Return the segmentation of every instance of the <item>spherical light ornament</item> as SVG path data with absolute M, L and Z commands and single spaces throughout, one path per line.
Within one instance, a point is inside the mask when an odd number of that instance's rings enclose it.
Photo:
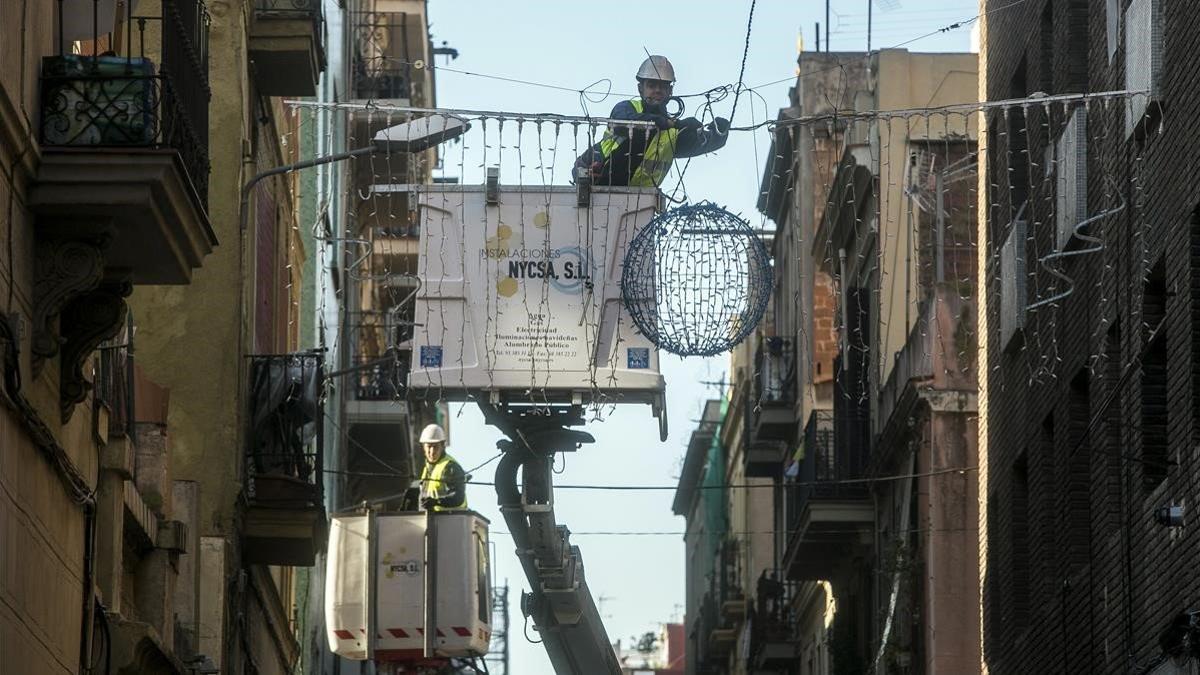
M 742 341 L 756 326 L 765 312 L 773 282 L 771 259 L 759 235 L 743 219 L 714 204 L 705 202 L 678 207 L 658 215 L 638 233 L 625 253 L 621 295 L 638 329 L 661 349 L 683 356 L 708 356 L 728 351 Z

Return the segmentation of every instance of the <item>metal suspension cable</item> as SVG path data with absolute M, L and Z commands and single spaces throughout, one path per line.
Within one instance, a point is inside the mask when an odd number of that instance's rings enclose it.
M 752 25 L 756 4 L 756 0 L 752 0 L 751 2 L 745 35 L 744 47 L 738 79 L 735 86 L 734 99 L 730 115 L 730 123 L 734 120 L 738 103 L 744 84 L 744 77 L 749 48 L 751 41 Z
M 376 111 L 382 114 L 392 113 L 411 114 L 436 114 L 483 119 L 500 119 L 521 122 L 549 122 L 595 124 L 612 124 L 624 127 L 654 128 L 653 122 L 601 117 L 593 117 L 552 113 L 539 113 L 504 111 L 494 111 L 448 108 L 436 108 L 384 105 L 371 102 L 363 104 L 310 101 L 288 99 L 284 101 L 286 105 L 299 108 L 314 108 L 332 110 L 363 110 Z

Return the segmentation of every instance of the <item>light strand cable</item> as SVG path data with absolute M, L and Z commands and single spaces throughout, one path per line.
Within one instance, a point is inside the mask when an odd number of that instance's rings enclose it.
M 305 107 L 357 111 L 366 110 L 383 113 L 434 114 L 480 119 L 509 120 L 519 122 L 555 121 L 594 124 L 610 124 L 624 127 L 645 128 L 655 128 L 654 122 L 602 117 L 590 117 L 543 112 L 537 113 L 450 108 L 436 108 L 409 106 L 386 105 L 373 102 L 359 103 L 329 102 L 289 99 L 284 102 L 288 106 L 300 108 Z
M 750 47 L 753 18 L 757 0 L 752 0 L 750 6 L 749 14 L 746 27 L 744 47 L 738 79 L 735 86 L 734 97 L 730 115 L 730 119 L 731 125 L 735 117 L 738 102 L 744 86 L 744 77 L 748 53 Z

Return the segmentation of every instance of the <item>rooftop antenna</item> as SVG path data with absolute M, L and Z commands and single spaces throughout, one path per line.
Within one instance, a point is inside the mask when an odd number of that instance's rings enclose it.
M 868 20 L 867 29 L 867 44 L 866 51 L 869 56 L 871 52 L 872 22 L 873 16 L 873 4 L 874 0 L 867 0 L 868 8 L 867 16 Z
M 829 32 L 830 20 L 830 0 L 826 0 L 825 5 L 825 51 L 830 52 L 830 41 L 829 43 L 830 36 Z M 818 53 L 820 50 L 820 43 L 819 26 L 818 29 Z

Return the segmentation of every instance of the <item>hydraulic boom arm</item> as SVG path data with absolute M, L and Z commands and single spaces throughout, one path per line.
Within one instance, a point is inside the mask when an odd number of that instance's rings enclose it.
M 551 463 L 555 452 L 576 450 L 581 443 L 594 441 L 590 434 L 566 427 L 582 423 L 582 411 L 576 407 L 552 410 L 550 414 L 525 414 L 481 404 L 486 420 L 510 437 L 497 445 L 505 453 L 497 468 L 495 484 L 501 511 L 516 545 L 516 552 L 533 592 L 522 597 L 522 612 L 534 621 L 556 673 L 578 675 L 619 675 L 620 668 L 585 579 L 582 557 L 578 547 L 571 545 L 569 529 L 554 522 Z M 517 483 L 517 470 L 521 470 L 522 486 Z

